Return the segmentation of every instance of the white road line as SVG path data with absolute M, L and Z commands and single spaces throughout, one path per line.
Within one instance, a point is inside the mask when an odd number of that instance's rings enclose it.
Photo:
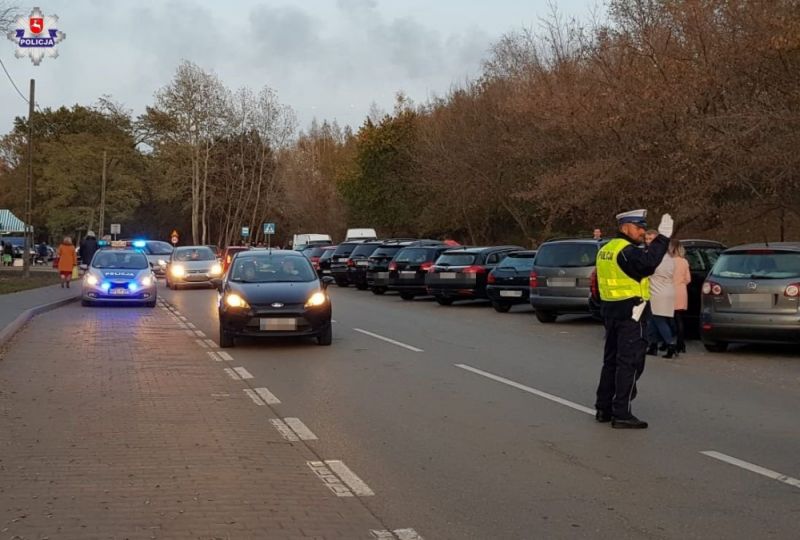
M 270 422 L 283 437 L 287 440 L 292 442 L 296 442 L 300 440 L 296 434 L 280 419 L 270 419 Z
M 308 461 L 307 464 L 311 469 L 336 496 L 341 497 L 352 497 L 353 493 L 341 482 L 341 480 L 328 469 L 323 462 L 317 461 Z
M 233 361 L 233 358 L 228 352 L 224 351 L 217 351 L 217 353 L 223 360 L 228 361 Z
M 358 328 L 354 328 L 355 331 L 369 336 L 389 343 L 415 352 L 424 352 L 423 350 L 403 343 L 368 331 Z
M 299 418 L 289 417 L 283 419 L 286 425 L 290 427 L 293 432 L 298 436 L 300 440 L 318 440 L 318 438 Z
M 257 405 L 260 406 L 264 406 L 265 404 L 252 389 L 244 389 L 244 393 Z
M 176 321 L 178 328 L 187 329 L 189 328 L 185 324 L 178 321 Z
M 360 496 L 373 496 L 374 492 L 367 485 L 340 460 L 325 460 L 325 464 L 346 484 L 355 495 Z
M 205 338 L 206 336 L 206 335 L 203 331 L 199 330 L 194 330 L 194 332 L 198 337 Z
M 253 375 L 248 372 L 244 367 L 236 367 L 232 369 L 243 379 L 254 379 Z
M 189 328 L 193 329 L 197 328 L 196 327 L 193 323 L 189 322 L 186 323 L 186 324 Z
M 727 463 L 769 478 L 795 487 L 800 488 L 800 480 L 796 479 L 757 465 L 750 463 L 716 451 L 701 451 L 700 453 L 707 456 Z
M 208 348 L 208 345 L 201 339 L 196 339 L 195 341 L 200 347 L 204 348 Z
M 211 359 L 218 362 L 223 362 L 222 358 L 220 358 L 217 352 L 213 351 L 208 351 L 207 353 Z
M 216 342 L 215 342 L 211 339 L 205 339 L 206 344 L 211 348 L 216 348 L 217 346 Z
M 236 380 L 241 380 L 239 376 L 233 369 L 229 368 L 224 368 L 225 373 L 233 379 Z
M 371 534 L 378 540 L 424 540 L 422 536 L 413 529 L 408 528 L 404 529 L 396 529 L 392 531 L 386 530 L 370 530 Z
M 188 320 L 185 316 L 181 315 L 178 315 L 178 317 L 181 321 L 186 322 L 188 322 Z M 178 313 L 176 310 L 176 314 Z
M 272 405 L 281 403 L 279 399 L 266 388 L 263 387 L 254 389 L 259 396 L 263 400 L 268 404 Z
M 494 374 L 463 364 L 455 364 L 455 366 L 474 373 L 502 383 L 524 391 L 566 406 L 591 415 L 595 415 L 595 410 L 548 393 L 527 386 Z
M 195 337 L 194 332 L 192 330 L 186 329 L 183 331 L 188 335 L 194 337 Z

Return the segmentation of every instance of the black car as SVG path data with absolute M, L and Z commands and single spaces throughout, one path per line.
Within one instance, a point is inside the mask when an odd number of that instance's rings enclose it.
M 319 244 L 309 245 L 302 250 L 303 255 L 307 257 L 311 261 L 312 265 L 317 272 L 319 269 L 319 264 L 320 258 L 325 251 L 330 246 Z
M 684 326 L 686 337 L 699 337 L 700 331 L 700 321 L 702 290 L 703 284 L 711 269 L 726 247 L 718 242 L 707 240 L 688 239 L 680 241 L 686 252 L 685 257 L 689 265 L 691 277 L 691 283 L 687 286 L 688 302 L 688 309 L 683 315 Z
M 519 251 L 510 253 L 488 274 L 486 292 L 495 310 L 502 313 L 508 312 L 513 305 L 529 303 L 529 279 L 536 254 L 535 250 L 529 251 Z
M 330 345 L 332 341 L 331 302 L 326 289 L 331 278 L 318 278 L 309 260 L 298 252 L 285 250 L 253 250 L 237 253 L 225 277 L 216 281 L 219 291 L 220 347 L 233 347 L 237 336 L 270 337 L 303 336 L 316 337 L 318 345 Z
M 523 250 L 520 246 L 494 246 L 492 247 L 473 247 L 453 248 L 442 254 L 428 272 L 425 281 L 428 293 L 433 296 L 440 305 L 450 305 L 456 300 L 464 300 L 483 299 L 487 298 L 486 288 L 488 273 L 511 252 Z
M 347 268 L 347 279 L 349 284 L 355 285 L 358 290 L 365 290 L 368 288 L 367 277 L 367 270 L 369 263 L 369 256 L 383 243 L 379 241 L 368 241 L 359 245 L 355 248 L 346 262 Z
M 333 254 L 338 246 L 325 246 L 322 253 L 316 266 L 317 272 L 320 277 L 331 276 L 331 271 L 330 267 L 332 259 Z M 313 261 L 312 264 L 313 267 Z
M 388 289 L 389 283 L 389 267 L 392 261 L 401 250 L 407 247 L 442 246 L 442 242 L 434 240 L 414 240 L 394 239 L 385 241 L 370 255 L 366 274 L 368 286 L 375 295 L 383 295 Z
M 338 245 L 331 258 L 330 267 L 331 274 L 338 286 L 343 287 L 347 287 L 350 283 L 348 277 L 347 262 L 354 250 L 365 242 L 362 240 L 352 241 L 344 242 Z
M 439 244 L 431 246 L 407 247 L 400 250 L 388 266 L 389 273 L 387 283 L 387 290 L 398 291 L 402 300 L 412 300 L 417 296 L 427 296 L 428 294 L 425 283 L 427 273 L 441 254 L 452 248 L 443 244 Z

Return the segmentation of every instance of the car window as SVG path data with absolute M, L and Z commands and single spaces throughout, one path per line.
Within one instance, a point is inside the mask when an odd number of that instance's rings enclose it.
M 132 269 L 139 270 L 148 268 L 149 264 L 146 257 L 142 253 L 132 252 L 125 252 L 106 250 L 100 250 L 94 257 L 92 261 L 92 267 L 99 269 Z
M 587 267 L 595 265 L 598 248 L 598 244 L 594 243 L 579 243 L 559 242 L 557 243 L 543 244 L 538 250 L 536 258 L 536 266 L 547 267 L 558 267 L 562 268 L 575 267 Z
M 712 268 L 717 261 L 724 250 L 723 248 L 705 248 L 700 251 L 705 262 L 706 269 Z
M 324 250 L 320 257 L 320 261 L 326 260 L 332 257 L 335 251 L 334 249 L 327 249 L 329 250 Z
M 183 262 L 186 261 L 207 261 L 217 259 L 215 254 L 209 247 L 198 247 L 194 248 L 177 248 L 172 255 L 174 260 Z
M 173 247 L 169 244 L 165 242 L 155 241 L 149 241 L 145 243 L 148 254 L 155 255 L 169 255 L 173 252 Z
M 373 252 L 371 256 L 374 257 L 382 257 L 386 258 L 387 257 L 391 258 L 400 251 L 401 247 L 380 247 Z
M 362 257 L 367 257 L 371 254 L 377 249 L 377 245 L 371 244 L 363 244 L 357 246 L 353 251 L 351 255 L 353 257 L 359 256 Z
M 487 258 L 485 263 L 489 265 L 496 264 L 499 262 L 500 258 L 498 253 L 491 253 Z
M 703 272 L 707 271 L 711 267 L 707 264 L 707 260 L 702 256 L 701 250 L 692 248 L 686 250 L 685 257 L 689 265 L 690 270 L 696 272 Z
M 437 266 L 468 266 L 474 264 L 477 257 L 475 253 L 444 253 L 436 261 Z
M 726 278 L 773 279 L 787 279 L 800 277 L 800 252 L 787 252 L 767 250 L 757 250 L 759 251 L 735 252 L 722 253 L 712 271 L 710 275 Z
M 419 264 L 430 260 L 430 258 L 427 250 L 419 248 L 406 248 L 396 255 L 396 262 Z
M 320 246 L 309 246 L 302 251 L 305 256 L 310 257 L 320 257 L 323 253 L 325 251 L 324 247 Z
M 230 280 L 234 282 L 251 283 L 296 282 L 309 282 L 317 279 L 316 274 L 307 258 L 301 255 L 266 254 L 264 255 L 239 257 L 234 260 L 233 267 L 230 273 Z
M 534 262 L 534 257 L 517 257 L 512 255 L 507 257 L 502 260 L 499 266 L 501 268 L 507 269 L 522 270 L 532 270 Z
M 337 257 L 349 257 L 352 253 L 358 244 L 342 244 L 335 249 L 334 256 Z

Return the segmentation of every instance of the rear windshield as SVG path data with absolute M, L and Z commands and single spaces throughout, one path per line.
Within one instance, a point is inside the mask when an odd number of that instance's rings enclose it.
M 139 270 L 148 268 L 149 264 L 147 259 L 142 253 L 136 252 L 118 252 L 110 250 L 101 250 L 93 257 L 92 266 L 99 269 L 124 269 Z
M 169 244 L 165 242 L 157 241 L 147 241 L 146 244 L 146 250 L 149 254 L 154 255 L 168 255 L 172 253 L 173 247 Z
M 377 248 L 378 246 L 374 244 L 362 244 L 355 248 L 350 256 L 357 257 L 355 256 L 362 257 L 367 257 L 373 253 Z
M 359 244 L 351 244 L 345 243 L 338 246 L 335 251 L 334 255 L 335 257 L 346 256 L 350 256 L 354 250 Z
M 468 266 L 473 264 L 477 258 L 476 254 L 470 253 L 444 253 L 436 261 L 437 266 Z
M 771 279 L 787 279 L 800 277 L 800 253 L 765 250 L 761 251 L 723 253 L 712 270 L 711 275 L 726 278 Z
M 428 250 L 423 248 L 406 248 L 396 255 L 396 262 L 415 263 L 421 263 L 429 261 L 433 258 Z
M 173 259 L 177 261 L 207 261 L 216 259 L 216 255 L 209 247 L 199 247 L 197 248 L 177 248 L 173 255 Z
M 562 268 L 577 267 L 589 267 L 595 265 L 598 248 L 598 244 L 590 243 L 572 243 L 560 242 L 558 243 L 544 244 L 539 249 L 535 261 L 536 266 L 545 267 L 558 267 Z
M 376 257 L 390 258 L 394 256 L 402 248 L 398 246 L 393 246 L 391 247 L 380 247 L 373 252 L 371 256 Z
M 501 269 L 529 270 L 533 268 L 534 256 L 519 256 L 509 255 L 508 257 L 504 258 L 498 266 Z
M 305 248 L 302 252 L 305 256 L 310 257 L 320 257 L 323 253 L 325 251 L 324 246 L 312 246 Z
M 332 257 L 335 251 L 334 249 L 326 249 L 328 250 L 323 250 L 323 252 L 320 256 L 320 260 L 324 260 L 328 259 Z
M 724 249 L 716 247 L 687 247 L 685 257 L 689 265 L 691 271 L 698 272 L 708 272 L 716 262 Z

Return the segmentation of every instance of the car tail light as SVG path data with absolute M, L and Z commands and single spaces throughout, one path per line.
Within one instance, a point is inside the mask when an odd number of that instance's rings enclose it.
M 397 263 L 393 261 L 389 263 L 388 268 L 389 271 L 396 271 L 397 269 Z
M 702 287 L 702 293 L 706 295 L 721 296 L 723 291 L 722 286 L 712 281 L 705 281 Z
M 468 274 L 476 274 L 485 273 L 487 269 L 483 267 L 478 265 L 472 265 L 467 267 L 461 272 Z
M 428 261 L 421 264 L 420 269 L 421 271 L 426 272 L 430 272 L 433 266 L 433 262 Z
M 351 259 L 347 259 L 346 265 L 349 267 L 353 267 L 355 266 L 355 262 L 354 260 L 350 258 Z
M 787 286 L 784 292 L 784 296 L 791 298 L 796 298 L 800 297 L 800 283 L 795 283 Z
M 487 283 L 492 284 L 496 283 L 496 279 L 493 272 L 490 272 L 487 277 Z
M 311 259 L 310 259 L 312 263 L 318 263 L 320 259 L 320 257 L 316 256 L 318 257 L 311 257 Z
M 534 288 L 538 287 L 538 276 L 536 272 L 535 271 L 531 271 L 529 277 L 529 287 Z
M 711 323 L 703 323 L 701 328 L 702 328 L 703 331 L 710 331 L 714 328 L 713 327 Z
M 590 291 L 591 297 L 595 299 L 599 299 L 599 292 L 596 269 L 592 271 L 590 278 Z

